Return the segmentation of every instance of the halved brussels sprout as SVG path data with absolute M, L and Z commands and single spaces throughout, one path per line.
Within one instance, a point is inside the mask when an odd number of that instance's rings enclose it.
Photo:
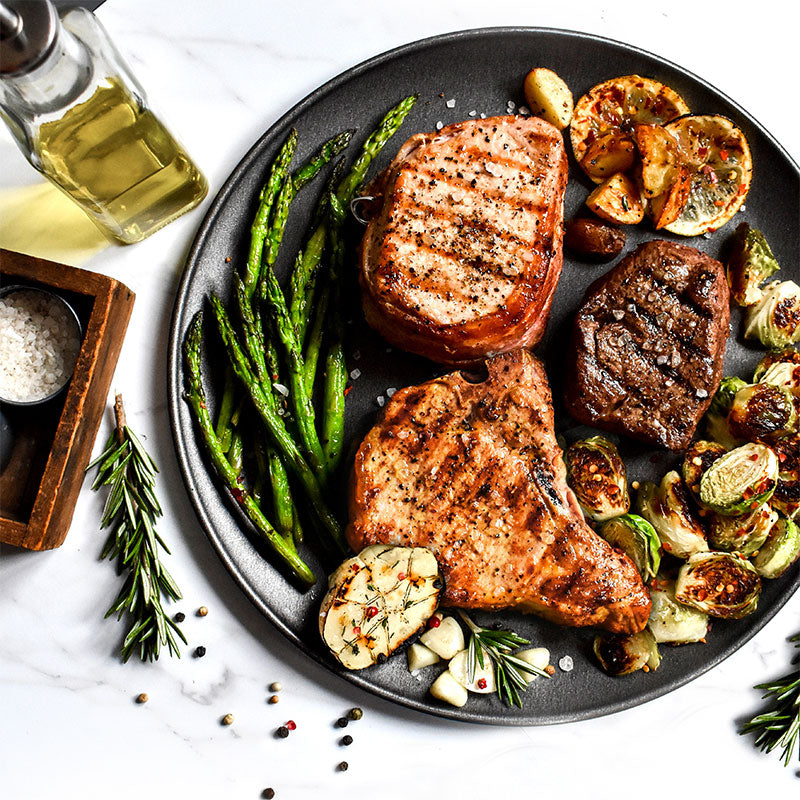
M 646 665 L 652 670 L 656 670 L 660 662 L 660 656 L 655 638 L 648 629 L 635 634 L 601 634 L 596 637 L 593 644 L 593 650 L 605 672 L 613 676 L 619 676 L 626 675 L 641 669 Z
M 634 514 L 626 514 L 605 522 L 599 530 L 600 535 L 613 546 L 623 551 L 633 562 L 645 582 L 654 578 L 658 571 L 660 564 L 660 541 L 656 532 L 650 523 L 641 516 Z
M 708 549 L 704 527 L 692 508 L 689 499 L 689 495 L 677 471 L 670 471 L 663 478 L 659 487 L 648 482 L 641 485 L 637 497 L 637 512 L 653 526 L 665 551 L 679 558 L 685 559 L 694 553 L 702 552 Z
M 771 446 L 777 454 L 780 462 L 777 486 L 771 500 L 773 507 L 789 518 L 795 518 L 800 510 L 800 434 L 795 434 L 777 441 Z
M 761 580 L 759 574 L 750 562 L 735 554 L 717 552 L 695 553 L 680 569 L 675 586 L 675 598 L 678 602 L 692 606 L 714 617 L 729 619 L 739 619 L 755 611 L 761 591 Z
M 708 630 L 708 615 L 700 610 L 678 602 L 675 598 L 675 590 L 674 581 L 660 581 L 658 589 L 650 588 L 652 604 L 648 627 L 657 643 L 683 644 L 704 640 Z
M 737 392 L 728 415 L 728 426 L 732 436 L 746 441 L 768 443 L 797 430 L 797 414 L 794 398 L 790 390 L 782 386 L 767 382 L 763 382 L 744 387 Z
M 727 418 L 735 396 L 738 391 L 748 385 L 743 379 L 733 376 L 723 378 L 710 404 L 705 416 L 706 434 L 708 439 L 718 442 L 730 450 L 742 442 L 736 440 L 730 432 L 728 425 Z
M 777 578 L 784 574 L 789 568 L 800 556 L 800 527 L 792 520 L 785 518 L 780 518 L 773 528 L 767 540 L 753 561 L 754 566 L 761 577 L 769 579 Z
M 604 437 L 596 436 L 585 440 L 577 441 L 568 447 L 564 455 L 567 472 L 567 480 L 585 514 L 594 521 L 601 522 L 626 513 L 630 507 L 625 466 L 615 445 Z
M 685 485 L 692 495 L 698 495 L 701 476 L 713 463 L 727 452 L 726 448 L 717 442 L 704 440 L 696 440 L 686 451 L 682 464 L 682 475 Z
M 753 383 L 762 382 L 763 377 L 771 367 L 777 364 L 781 364 L 800 365 L 800 351 L 793 347 L 787 347 L 782 350 L 771 351 L 764 356 L 756 367 L 753 378 Z
M 744 335 L 746 339 L 757 339 L 766 347 L 774 349 L 785 347 L 800 340 L 800 287 L 794 281 L 773 281 L 763 289 L 761 299 L 749 309 L 746 319 Z
M 709 523 L 709 541 L 713 549 L 730 552 L 736 552 L 744 556 L 748 556 L 759 550 L 778 518 L 778 513 L 773 510 L 769 504 L 766 503 L 752 513 L 734 517 L 729 517 L 712 514 Z
M 758 230 L 750 227 L 746 222 L 742 222 L 736 229 L 732 238 L 731 247 L 727 268 L 727 276 L 732 296 L 739 306 L 749 306 L 758 302 L 761 297 L 760 285 L 780 268 L 763 234 Z
M 735 516 L 754 511 L 771 497 L 777 485 L 779 469 L 779 461 L 775 451 L 763 444 L 748 443 L 732 450 L 713 463 L 701 478 L 699 500 L 703 506 L 724 516 Z

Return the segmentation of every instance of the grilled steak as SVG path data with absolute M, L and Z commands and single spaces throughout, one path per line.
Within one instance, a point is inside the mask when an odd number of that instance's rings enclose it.
M 566 482 L 564 462 L 554 434 L 551 395 L 541 363 L 527 351 L 519 350 L 489 360 L 487 381 L 471 384 L 458 372 L 397 392 L 358 450 L 351 487 L 348 541 L 356 551 L 372 543 L 430 547 L 436 555 L 445 580 L 444 605 L 496 610 L 511 607 L 539 614 L 555 622 L 575 626 L 598 625 L 616 632 L 636 632 L 647 624 L 651 599 L 633 563 L 598 536 L 586 523 Z
M 575 320 L 565 392 L 566 407 L 577 420 L 672 450 L 686 449 L 720 382 L 729 325 L 729 292 L 722 264 L 693 248 L 666 241 L 651 241 L 640 246 L 590 287 Z
M 560 132 L 541 119 L 509 116 L 456 123 L 434 133 L 417 134 L 405 143 L 390 166 L 369 190 L 380 199 L 380 209 L 367 226 L 360 251 L 360 280 L 366 320 L 393 345 L 446 364 L 463 365 L 481 362 L 485 356 L 536 344 L 542 336 L 562 266 L 563 200 L 567 177 L 567 161 Z

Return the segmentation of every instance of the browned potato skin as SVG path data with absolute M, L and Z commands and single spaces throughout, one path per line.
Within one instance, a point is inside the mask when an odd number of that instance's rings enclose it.
M 594 261 L 608 261 L 619 255 L 625 246 L 626 236 L 624 231 L 612 225 L 596 220 L 581 217 L 569 221 L 566 225 L 564 243 L 566 248 L 578 255 Z
M 627 171 L 634 163 L 636 152 L 633 140 L 626 134 L 620 130 L 616 130 L 607 133 L 598 138 L 588 147 L 580 165 L 589 177 L 597 183 L 601 183 L 616 173 Z
M 654 228 L 657 230 L 661 229 L 675 221 L 680 215 L 683 208 L 688 199 L 691 189 L 691 177 L 687 168 L 682 164 L 678 169 L 677 176 L 669 191 L 651 200 L 651 214 L 653 218 Z
M 644 205 L 639 188 L 623 173 L 617 173 L 595 189 L 586 200 L 586 205 L 601 219 L 618 224 L 637 224 L 642 221 L 644 214 Z

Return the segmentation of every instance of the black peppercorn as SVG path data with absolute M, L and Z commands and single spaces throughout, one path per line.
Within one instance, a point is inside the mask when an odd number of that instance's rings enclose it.
M 185 618 L 185 614 L 182 612 L 177 612 L 174 617 L 175 622 L 180 623 L 184 622 Z
M 194 653 L 196 658 L 202 658 L 206 653 L 206 647 L 201 645 L 196 648 Z
M 349 735 L 345 735 L 341 740 L 341 744 L 345 746 L 347 746 L 351 745 L 353 741 L 353 737 Z
M 277 729 L 276 734 L 279 738 L 287 738 L 289 735 L 289 730 L 287 726 L 282 726 Z
M 338 768 L 341 771 L 347 771 L 347 770 L 349 766 L 348 762 L 344 761 L 343 761 L 339 763 Z
M 275 797 L 275 793 L 274 789 L 270 788 L 265 788 L 262 793 L 262 797 L 266 800 L 271 800 Z
M 350 719 L 356 721 L 361 719 L 363 715 L 363 710 L 358 707 L 354 707 L 349 711 L 348 715 Z
M 348 719 L 345 717 L 341 717 L 337 720 L 336 724 L 338 728 L 343 728 L 347 727 L 348 723 Z

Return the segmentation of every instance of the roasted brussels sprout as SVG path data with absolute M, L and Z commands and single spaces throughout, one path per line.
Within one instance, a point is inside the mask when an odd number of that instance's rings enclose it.
M 744 335 L 746 339 L 758 340 L 766 347 L 773 349 L 783 348 L 800 340 L 800 287 L 794 281 L 773 281 L 763 289 L 761 299 L 754 305 L 749 308 L 746 319 Z
M 713 463 L 701 478 L 699 500 L 703 506 L 724 516 L 736 516 L 755 510 L 772 496 L 777 484 L 779 468 L 779 460 L 774 450 L 764 444 L 748 443 L 730 451 Z
M 727 418 L 735 396 L 738 391 L 748 385 L 743 379 L 734 376 L 723 378 L 718 389 L 713 398 L 705 415 L 706 433 L 708 439 L 715 441 L 730 449 L 741 443 L 735 439 L 729 430 Z
M 678 602 L 692 606 L 714 617 L 729 619 L 738 619 L 755 611 L 761 591 L 761 580 L 754 566 L 748 561 L 733 553 L 707 552 L 694 554 L 680 569 L 675 586 L 675 598 Z
M 680 558 L 684 559 L 695 553 L 708 550 L 705 531 L 702 523 L 695 513 L 690 503 L 688 492 L 679 474 L 675 471 L 670 471 L 663 478 L 659 487 L 649 482 L 642 484 L 637 495 L 637 512 L 653 526 L 665 551 Z
M 601 522 L 626 513 L 630 507 L 625 466 L 615 445 L 603 437 L 597 436 L 585 440 L 577 441 L 568 447 L 565 453 L 565 461 L 567 469 L 567 481 L 574 492 L 583 511 L 592 521 Z
M 727 452 L 726 448 L 717 442 L 704 440 L 698 440 L 691 444 L 685 453 L 682 465 L 682 475 L 685 485 L 692 495 L 698 495 L 701 476 L 713 463 Z
M 744 556 L 749 556 L 758 550 L 766 540 L 769 533 L 778 518 L 778 513 L 772 509 L 769 504 L 765 503 L 753 512 L 740 516 L 732 517 L 713 514 L 709 521 L 709 542 L 714 550 L 736 552 Z
M 780 463 L 777 486 L 770 502 L 774 508 L 790 518 L 795 518 L 800 510 L 800 434 L 795 434 L 778 441 L 771 445 L 772 449 L 777 453 Z
M 641 516 L 634 514 L 626 514 L 605 522 L 599 530 L 600 535 L 613 546 L 623 551 L 633 562 L 645 582 L 654 578 L 658 571 L 660 564 L 660 541 L 656 532 L 650 523 Z
M 800 527 L 792 520 L 785 518 L 780 518 L 773 528 L 767 540 L 752 562 L 761 577 L 771 579 L 781 577 L 800 556 Z
M 767 353 L 761 360 L 757 366 L 753 378 L 753 383 L 761 382 L 764 376 L 771 367 L 777 364 L 781 364 L 800 365 L 800 351 L 793 347 L 788 347 L 781 350 L 777 350 Z
M 678 602 L 675 598 L 675 588 L 674 581 L 658 581 L 658 588 L 650 588 L 652 606 L 648 626 L 657 643 L 681 644 L 701 641 L 705 638 L 708 628 L 708 614 L 695 608 Z
M 741 306 L 749 306 L 758 302 L 761 296 L 760 285 L 780 268 L 763 234 L 758 230 L 751 227 L 744 221 L 737 228 L 733 234 L 727 268 L 727 275 L 732 297 Z
M 656 670 L 661 660 L 655 638 L 648 629 L 635 634 L 601 634 L 596 637 L 593 644 L 593 650 L 605 672 L 613 676 L 620 676 L 629 674 L 646 666 L 651 670 Z
M 728 416 L 728 429 L 734 437 L 747 441 L 769 443 L 797 430 L 797 414 L 794 398 L 790 390 L 782 386 L 766 382 L 762 382 L 747 386 L 739 390 L 734 397 Z

